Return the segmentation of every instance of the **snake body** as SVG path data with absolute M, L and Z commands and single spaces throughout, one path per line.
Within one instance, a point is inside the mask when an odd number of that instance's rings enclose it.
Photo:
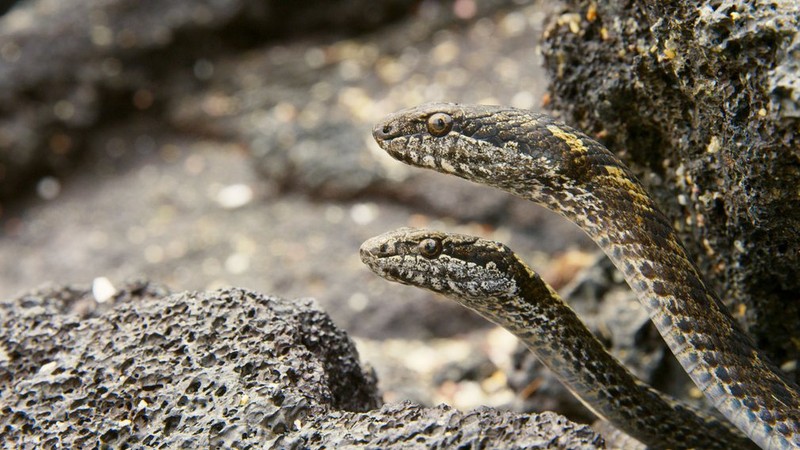
M 393 157 L 408 164 L 432 169 L 505 190 L 551 209 L 580 226 L 603 250 L 621 271 L 673 353 L 696 385 L 722 414 L 761 447 L 771 449 L 800 448 L 800 389 L 761 353 L 712 290 L 708 288 L 667 219 L 626 166 L 602 145 L 584 134 L 545 115 L 507 107 L 437 103 L 424 105 L 394 113 L 376 125 L 372 133 L 379 145 Z
M 361 246 L 361 259 L 375 273 L 389 280 L 424 288 L 447 296 L 513 333 L 579 397 L 596 414 L 651 448 L 681 448 L 726 449 L 753 448 L 753 444 L 731 425 L 701 413 L 662 394 L 640 381 L 612 356 L 586 327 L 571 308 L 565 304 L 554 290 L 503 244 L 471 236 L 418 229 L 402 228 L 370 239 Z

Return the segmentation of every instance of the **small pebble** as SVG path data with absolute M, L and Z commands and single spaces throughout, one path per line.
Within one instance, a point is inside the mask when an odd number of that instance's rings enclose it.
M 109 300 L 115 295 L 117 291 L 109 279 L 105 277 L 98 277 L 93 280 L 92 287 L 92 293 L 97 303 L 104 303 Z

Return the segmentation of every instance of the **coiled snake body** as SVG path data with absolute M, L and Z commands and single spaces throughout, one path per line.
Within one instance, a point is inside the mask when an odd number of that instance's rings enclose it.
M 513 333 L 579 397 L 596 414 L 651 448 L 739 449 L 756 447 L 731 425 L 701 413 L 662 394 L 643 383 L 611 356 L 577 316 L 544 281 L 503 244 L 470 236 L 417 229 L 403 228 L 369 239 L 360 247 L 361 260 L 376 273 L 386 279 L 420 287 L 446 295 Z
M 719 411 L 762 448 L 800 448 L 800 389 L 781 375 L 779 369 L 760 354 L 752 340 L 739 326 L 713 291 L 708 289 L 667 219 L 625 165 L 600 144 L 587 136 L 547 116 L 513 108 L 475 105 L 429 104 L 393 113 L 374 127 L 373 135 L 380 146 L 393 157 L 410 165 L 429 168 L 502 189 L 545 206 L 577 224 L 599 245 L 621 271 L 647 311 L 671 350 L 693 381 Z

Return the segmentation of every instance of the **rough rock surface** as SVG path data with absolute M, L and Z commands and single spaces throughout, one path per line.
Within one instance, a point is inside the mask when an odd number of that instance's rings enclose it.
M 632 166 L 679 230 L 687 246 L 735 316 L 743 321 L 762 347 L 780 364 L 796 368 L 800 350 L 800 212 L 800 132 L 800 5 L 796 1 L 646 2 L 570 0 L 547 32 L 543 50 L 551 80 L 551 106 L 579 128 L 597 136 Z
M 2 305 L 3 354 L 2 375 L 3 433 L 8 442 L 29 443 L 37 440 L 46 446 L 80 447 L 101 442 L 111 445 L 164 445 L 166 449 L 193 443 L 200 446 L 258 442 L 294 427 L 293 423 L 325 405 L 346 410 L 364 411 L 380 404 L 373 375 L 362 370 L 353 344 L 312 301 L 289 301 L 234 289 L 208 293 L 183 293 L 164 297 L 160 291 L 146 286 L 122 291 L 125 302 L 87 318 L 64 312 L 66 304 L 78 302 L 92 293 L 73 290 L 59 290 L 23 296 L 16 301 Z
M 399 404 L 389 404 L 380 409 L 366 413 L 332 413 L 329 418 L 316 422 L 314 427 L 296 434 L 303 446 L 311 445 L 315 448 L 328 448 L 332 446 L 350 448 L 478 449 L 483 448 L 526 449 L 588 449 L 605 448 L 603 439 L 588 426 L 575 424 L 558 415 L 547 412 L 540 414 L 519 414 L 482 407 L 465 414 L 443 404 L 434 408 L 425 408 L 404 402 Z M 343 427 L 348 433 L 340 432 Z M 296 442 L 288 440 L 280 443 Z
M 239 289 L 167 295 L 164 289 L 141 283 L 124 287 L 110 302 L 95 304 L 91 292 L 73 288 L 50 288 L 0 304 L 0 427 L 5 443 L 24 449 L 32 446 L 78 448 L 94 446 L 172 448 L 317 448 L 396 445 L 402 448 L 502 447 L 513 448 L 599 448 L 604 441 L 588 427 L 576 425 L 555 414 L 526 415 L 483 409 L 464 414 L 448 407 L 426 408 L 406 403 L 377 408 L 380 403 L 374 376 L 361 368 L 354 345 L 310 299 L 289 301 Z

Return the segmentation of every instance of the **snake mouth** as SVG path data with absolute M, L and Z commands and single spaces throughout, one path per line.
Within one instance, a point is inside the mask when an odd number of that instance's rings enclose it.
M 385 233 L 384 235 L 374 237 L 363 242 L 359 249 L 359 253 L 361 261 L 374 272 L 381 274 L 383 271 L 380 266 L 379 261 L 382 259 L 393 255 L 394 247 L 387 244 L 384 236 L 389 233 Z
M 405 110 L 388 115 L 374 126 L 372 131 L 373 137 L 382 148 L 387 143 L 397 138 L 402 137 L 408 134 L 408 119 L 404 116 Z
M 359 253 L 361 261 L 370 268 L 374 270 L 374 261 L 377 259 L 373 249 L 369 241 L 363 243 L 359 250 Z

